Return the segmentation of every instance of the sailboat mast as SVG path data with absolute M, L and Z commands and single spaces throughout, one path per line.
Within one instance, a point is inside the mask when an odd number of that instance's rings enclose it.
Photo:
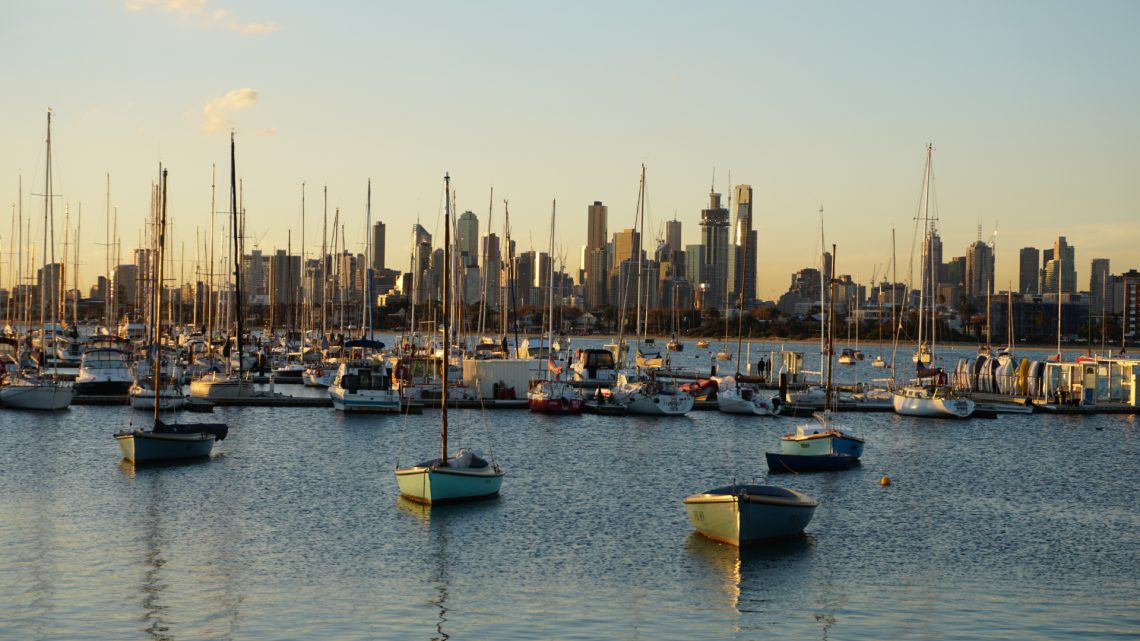
M 489 239 L 482 243 L 481 271 L 482 277 L 482 291 L 478 332 L 479 341 L 484 336 L 486 315 L 488 304 L 487 296 L 489 280 L 488 261 Z M 491 232 L 493 221 L 492 217 L 493 213 L 493 196 L 494 190 L 492 185 L 490 192 L 488 211 L 487 229 L 489 237 Z
M 741 350 L 742 345 L 744 308 L 745 290 L 744 284 L 744 272 L 740 274 L 739 300 L 738 323 L 738 335 L 736 360 L 737 368 L 737 377 L 740 374 Z M 744 240 L 742 252 L 741 256 L 748 257 L 748 241 L 749 233 L 739 234 L 739 230 L 738 234 L 744 236 Z M 751 218 L 748 223 L 751 225 Z M 738 230 L 740 226 L 738 221 Z
M 371 226 L 371 182 L 368 178 L 367 191 L 366 216 L 366 251 L 364 271 L 365 276 L 364 289 L 364 324 L 367 331 L 367 337 L 371 340 L 373 331 L 372 324 L 372 303 L 371 296 L 372 274 L 372 251 L 373 253 Z
M 443 313 L 442 318 L 444 342 L 442 363 L 441 430 L 441 463 L 445 465 L 447 460 L 448 413 L 447 409 L 448 391 L 448 377 L 449 357 L 451 341 L 449 340 L 450 332 L 448 313 Z M 451 256 L 450 239 L 450 181 L 449 174 L 445 173 L 444 265 L 443 274 L 443 298 L 445 306 L 450 296 L 450 260 Z
M 634 352 L 636 365 L 636 356 L 639 351 L 642 334 L 642 315 L 641 292 L 642 288 L 641 253 L 641 236 L 643 232 L 644 216 L 645 172 L 645 164 L 641 168 L 637 215 L 635 219 L 637 230 L 636 240 L 633 244 L 632 258 L 636 261 L 636 281 L 635 340 L 635 348 Z M 618 349 L 620 355 L 621 347 L 619 340 Z
M 161 311 L 165 237 L 167 186 L 167 169 L 162 169 L 161 174 L 161 193 L 159 207 L 157 211 L 158 217 L 155 270 L 155 285 L 152 292 L 154 302 L 153 343 L 151 349 L 152 359 L 152 370 L 154 377 L 154 419 L 157 424 L 159 417 L 161 382 Z
M 548 323 L 547 338 L 548 362 L 554 357 L 549 353 L 553 348 L 553 302 L 554 298 L 553 294 L 554 274 L 555 274 L 553 257 L 554 246 L 556 199 L 552 201 L 552 207 L 549 248 L 550 254 L 550 267 L 548 271 L 548 288 L 547 319 Z M 552 373 L 548 364 L 546 371 L 546 379 L 549 381 Z
M 825 372 L 825 410 L 833 410 L 832 387 L 832 370 L 833 364 L 832 360 L 833 352 L 832 346 L 834 330 L 834 288 L 836 279 L 833 274 L 836 270 L 837 258 L 837 249 L 835 243 L 832 246 L 832 276 L 829 280 L 829 298 L 832 303 L 829 307 L 828 312 L 827 357 L 827 366 Z
M 232 215 L 232 227 L 231 231 L 234 261 L 236 326 L 237 330 L 236 341 L 238 360 L 238 369 L 239 381 L 243 376 L 243 329 L 242 306 L 241 277 L 241 246 L 240 241 L 241 229 L 239 225 L 239 213 L 237 199 L 236 164 L 236 156 L 234 135 L 231 131 L 231 181 L 230 203 Z

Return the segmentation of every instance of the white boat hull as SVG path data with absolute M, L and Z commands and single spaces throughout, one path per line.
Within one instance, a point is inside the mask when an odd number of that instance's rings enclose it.
M 131 407 L 140 410 L 155 410 L 155 395 L 153 390 L 142 388 L 132 387 L 129 399 Z M 165 389 L 158 395 L 160 411 L 181 409 L 186 405 L 187 397 L 179 391 Z
M 973 414 L 974 404 L 973 400 L 962 398 L 921 398 L 899 393 L 894 393 L 892 402 L 894 410 L 897 414 L 908 416 L 932 418 L 967 418 Z
M 68 386 L 46 383 L 28 385 L 16 384 L 11 384 L 0 387 L 0 405 L 12 408 L 54 411 L 64 409 L 70 405 L 73 395 L 73 388 Z
M 764 399 L 755 393 L 749 398 L 745 398 L 736 390 L 731 390 L 724 393 L 718 392 L 717 397 L 718 408 L 721 412 L 740 415 L 773 416 L 777 414 L 777 409 L 770 399 Z
M 125 459 L 133 463 L 141 463 L 195 459 L 209 456 L 216 439 L 214 435 L 201 433 L 179 434 L 156 434 L 139 430 L 133 432 L 117 434 L 115 436 Z
M 354 392 L 350 392 L 339 386 L 329 387 L 329 396 L 336 411 L 353 412 L 400 413 L 402 408 L 401 397 L 397 390 L 358 390 Z
M 211 400 L 220 400 L 242 398 L 253 396 L 253 385 L 246 381 L 241 381 L 233 377 L 207 375 L 207 376 L 190 383 L 190 395 L 195 398 Z
M 614 390 L 614 401 L 625 407 L 628 413 L 633 414 L 652 416 L 680 416 L 686 414 L 693 409 L 695 399 L 690 395 L 681 391 L 671 392 L 655 392 L 638 389 L 624 391 Z

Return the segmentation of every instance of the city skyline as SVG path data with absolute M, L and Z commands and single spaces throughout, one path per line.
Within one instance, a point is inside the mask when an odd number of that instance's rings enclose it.
M 819 262 L 818 208 L 823 204 L 828 242 L 840 244 L 838 271 L 866 284 L 890 259 L 890 229 L 896 229 L 899 279 L 906 279 L 925 144 L 933 140 L 939 231 L 948 256 L 964 255 L 982 225 L 984 241 L 996 234 L 995 291 L 1018 286 L 1020 247 L 1045 248 L 1062 235 L 1076 247 L 1076 281 L 1083 290 L 1093 258 L 1107 258 L 1118 272 L 1140 265 L 1140 216 L 1123 187 L 1140 166 L 1130 150 L 1140 131 L 1131 109 L 1140 93 L 1140 48 L 1129 33 L 1140 11 L 1129 3 L 1104 3 L 1094 15 L 1064 4 L 926 5 L 795 7 L 726 3 L 700 8 L 631 4 L 554 9 L 504 3 L 485 7 L 333 4 L 321 10 L 256 2 L 138 0 L 122 3 L 26 3 L 8 7 L 1 32 L 17 90 L 0 106 L 7 151 L 0 160 L 0 199 L 16 204 L 18 176 L 23 180 L 23 213 L 39 239 L 45 112 L 52 107 L 56 231 L 61 231 L 65 206 L 83 219 L 80 284 L 85 291 L 104 270 L 105 186 L 108 172 L 124 257 L 137 247 L 159 162 L 170 168 L 174 251 L 193 261 L 196 235 L 209 227 L 211 164 L 216 164 L 219 186 L 227 182 L 226 133 L 233 127 L 247 210 L 247 246 L 271 254 L 300 238 L 300 185 L 307 184 L 305 253 L 320 251 L 321 188 L 328 184 L 330 219 L 338 206 L 354 252 L 364 253 L 366 180 L 373 178 L 373 221 L 386 223 L 386 266 L 403 270 L 410 261 L 412 225 L 418 222 L 440 239 L 442 174 L 451 171 L 458 198 L 454 212 L 474 211 L 482 235 L 502 235 L 503 199 L 510 200 L 512 236 L 520 251 L 546 249 L 550 198 L 559 200 L 558 254 L 565 250 L 572 267 L 587 241 L 582 215 L 595 200 L 607 205 L 609 233 L 633 226 L 640 163 L 647 164 L 646 249 L 675 217 L 682 222 L 682 247 L 699 243 L 699 221 L 711 187 L 726 202 L 737 184 L 751 184 L 759 298 L 774 300 L 787 289 L 790 274 Z M 717 25 L 724 37 L 712 52 L 703 47 L 697 17 Z M 7 288 L 12 225 L 0 224 Z M 37 34 L 45 23 L 60 46 L 43 47 Z M 650 6 L 651 29 L 633 29 Z

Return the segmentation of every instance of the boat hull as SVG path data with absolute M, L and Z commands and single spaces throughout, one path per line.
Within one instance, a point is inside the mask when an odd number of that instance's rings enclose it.
M 770 473 L 796 473 L 847 469 L 859 463 L 859 458 L 846 454 L 800 455 L 792 455 L 767 452 L 765 456 Z
M 140 430 L 131 431 L 114 435 L 125 459 L 135 464 L 168 461 L 188 460 L 209 457 L 216 439 L 213 434 L 197 433 L 179 434 L 175 433 L 165 434 L 156 434 Z
M 91 381 L 85 382 L 77 381 L 74 386 L 75 393 L 79 395 L 90 396 L 119 396 L 127 394 L 133 382 L 129 380 L 113 380 Z
M 399 392 L 392 390 L 358 390 L 354 392 L 350 392 L 340 387 L 335 386 L 329 388 L 329 396 L 332 401 L 334 409 L 345 412 L 400 413 L 402 409 L 402 401 Z
M 769 486 L 741 486 L 714 489 L 704 493 L 692 495 L 684 499 L 690 522 L 702 536 L 731 545 L 746 546 L 763 542 L 788 538 L 801 535 L 811 519 L 818 504 L 813 499 L 795 491 Z
M 968 418 L 974 413 L 974 402 L 968 399 L 952 398 L 917 398 L 912 396 L 896 393 L 892 400 L 894 411 L 898 414 L 908 416 L 932 418 Z
M 772 416 L 776 415 L 779 409 L 769 400 L 762 399 L 754 396 L 750 399 L 744 398 L 735 393 L 718 393 L 717 400 L 719 412 L 739 415 Z
M 429 504 L 453 503 L 491 498 L 499 494 L 504 473 L 491 466 L 483 468 L 448 468 L 433 466 L 417 466 L 396 470 L 396 476 L 401 495 L 414 502 Z
M 556 397 L 552 398 L 528 398 L 528 406 L 531 412 L 554 414 L 567 414 L 574 415 L 581 414 L 583 410 L 583 400 L 577 399 L 562 397 Z
M 140 390 L 132 388 L 129 400 L 131 407 L 140 410 L 155 410 L 155 395 L 153 390 L 145 389 Z M 183 408 L 187 402 L 186 396 L 179 392 L 173 392 L 166 390 L 158 395 L 159 411 L 175 410 Z
M 0 388 L 0 405 L 11 408 L 52 411 L 64 409 L 70 405 L 73 395 L 73 388 L 66 386 L 47 384 L 39 385 L 6 385 Z
M 253 385 L 247 382 L 225 377 L 204 377 L 190 383 L 190 395 L 195 398 L 211 400 L 220 400 L 242 398 L 253 396 Z

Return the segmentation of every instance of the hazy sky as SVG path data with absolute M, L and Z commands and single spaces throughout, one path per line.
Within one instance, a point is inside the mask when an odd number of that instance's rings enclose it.
M 1115 273 L 1140 266 L 1140 208 L 1135 191 L 1140 162 L 1140 2 L 444 2 L 282 2 L 267 0 L 24 0 L 0 4 L 0 49 L 4 87 L 0 101 L 0 202 L 17 203 L 17 176 L 24 180 L 23 214 L 34 217 L 33 236 L 42 239 L 43 194 L 45 113 L 52 108 L 58 258 L 62 249 L 63 205 L 83 209 L 81 286 L 104 270 L 105 178 L 109 171 L 124 255 L 137 246 L 159 162 L 170 170 L 170 213 L 188 272 L 195 255 L 195 231 L 209 228 L 211 163 L 218 164 L 218 209 L 225 209 L 229 129 L 237 131 L 238 174 L 245 180 L 248 242 L 267 251 L 301 243 L 301 182 L 307 183 L 306 252 L 320 251 L 321 187 L 328 185 L 330 209 L 339 206 L 355 250 L 362 251 L 366 180 L 373 180 L 373 219 L 388 223 L 387 266 L 406 268 L 411 223 L 439 232 L 443 173 L 452 175 L 460 210 L 475 210 L 485 234 L 490 191 L 494 186 L 494 231 L 501 234 L 503 199 L 509 199 L 513 232 L 522 249 L 546 249 L 551 199 L 558 199 L 557 245 L 576 269 L 588 204 L 598 199 L 610 206 L 609 233 L 632 225 L 641 163 L 647 165 L 648 237 L 674 216 L 683 221 L 684 241 L 695 244 L 711 181 L 727 195 L 730 181 L 754 186 L 761 297 L 772 298 L 786 290 L 790 272 L 816 262 L 819 207 L 825 208 L 827 241 L 839 243 L 839 270 L 865 282 L 890 259 L 890 227 L 896 228 L 900 280 L 909 261 L 926 144 L 933 141 L 939 223 L 947 259 L 997 229 L 997 289 L 1017 280 L 1017 248 L 1050 246 L 1061 233 L 1076 247 L 1079 283 L 1087 288 L 1089 260 L 1107 256 Z M 0 223 L 5 255 L 13 247 L 11 224 Z M 6 255 L 2 284 L 12 283 Z

